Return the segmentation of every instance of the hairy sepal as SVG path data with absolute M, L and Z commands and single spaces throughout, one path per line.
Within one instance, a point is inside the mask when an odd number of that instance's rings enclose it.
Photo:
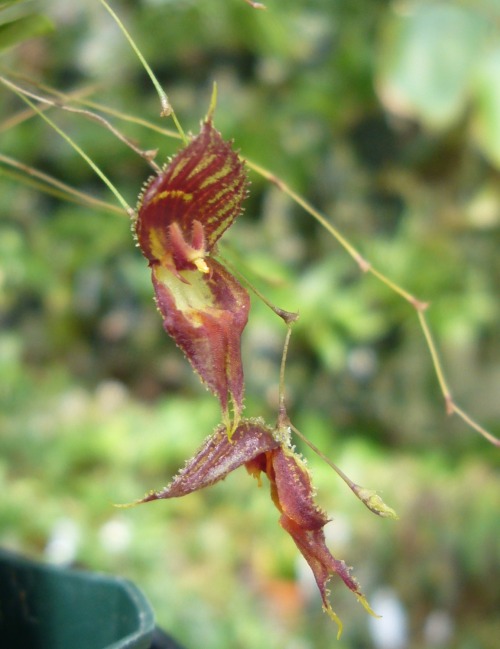
M 365 597 L 361 591 L 358 583 L 350 574 L 350 570 L 344 561 L 336 559 L 327 547 L 323 528 L 329 520 L 325 512 L 317 506 L 314 500 L 314 491 L 309 473 L 301 458 L 283 444 L 267 453 L 265 459 L 259 456 L 246 465 L 249 470 L 256 478 L 261 470 L 266 473 L 270 482 L 272 499 L 281 513 L 280 524 L 284 530 L 288 532 L 313 572 L 322 600 L 324 610 L 338 626 L 340 636 L 343 624 L 333 610 L 329 601 L 327 585 L 330 578 L 336 573 L 370 614 L 375 615 L 369 606 Z
M 274 438 L 271 430 L 261 419 L 246 419 L 241 421 L 235 431 L 231 440 L 229 440 L 224 426 L 219 426 L 211 436 L 207 438 L 201 447 L 179 472 L 168 486 L 162 490 L 149 494 L 138 503 L 183 496 L 212 485 L 226 477 L 229 473 L 258 456 L 270 450 L 278 447 L 279 443 Z

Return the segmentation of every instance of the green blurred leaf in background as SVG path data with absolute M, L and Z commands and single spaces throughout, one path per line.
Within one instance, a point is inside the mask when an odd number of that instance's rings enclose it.
M 23 0 L 9 0 L 0 3 L 0 51 L 7 49 L 32 38 L 46 34 L 54 29 L 54 24 L 47 16 L 30 12 L 30 3 Z

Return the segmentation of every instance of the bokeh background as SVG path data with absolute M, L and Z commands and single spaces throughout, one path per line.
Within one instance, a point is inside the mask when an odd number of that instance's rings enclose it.
M 373 278 L 364 276 L 336 242 L 274 186 L 254 174 L 245 213 L 228 233 L 221 251 L 275 304 L 301 313 L 292 338 L 287 375 L 290 415 L 297 426 L 356 482 L 378 490 L 400 515 L 398 523 L 377 519 L 365 509 L 321 460 L 305 449 L 318 491 L 318 501 L 334 518 L 326 530 L 332 552 L 352 565 L 369 599 L 384 618 L 374 624 L 340 583 L 331 580 L 332 601 L 346 628 L 339 643 L 294 544 L 280 528 L 269 494 L 240 469 L 214 488 L 182 499 L 122 511 L 112 507 L 164 486 L 219 421 L 218 405 L 192 374 L 188 364 L 162 330 L 145 261 L 133 243 L 127 216 L 60 200 L 0 164 L 0 545 L 44 560 L 122 575 L 135 581 L 152 601 L 160 624 L 191 649 L 321 649 L 409 648 L 494 649 L 500 636 L 500 489 L 498 451 L 456 419 L 447 418 L 425 342 L 413 308 Z M 362 0 L 268 0 L 267 11 L 255 11 L 241 0 L 117 0 L 113 3 L 163 84 L 185 129 L 196 133 L 208 106 L 213 80 L 220 90 L 215 125 L 249 158 L 271 170 L 318 207 L 371 262 L 400 285 L 431 304 L 429 317 L 456 401 L 493 432 L 500 435 L 500 1 L 460 0 L 446 2 Z M 44 0 L 28 8 L 52 23 L 54 29 L 34 39 L 4 26 L 29 11 L 25 2 L 3 13 L 1 68 L 64 92 L 80 91 L 103 105 L 161 126 L 158 101 L 147 76 L 116 25 L 97 2 L 72 3 Z M 3 86 L 0 91 L 0 151 L 110 203 L 114 198 L 76 153 L 38 117 L 25 118 L 23 104 Z M 243 345 L 247 388 L 247 414 L 274 420 L 284 325 L 255 298 Z M 149 174 L 146 163 L 98 125 L 79 116 L 53 110 L 49 113 L 105 171 L 132 205 Z M 112 122 L 146 149 L 158 149 L 159 162 L 176 151 L 177 141 L 116 118 Z M 27 29 L 44 30 L 47 25 L 32 17 Z

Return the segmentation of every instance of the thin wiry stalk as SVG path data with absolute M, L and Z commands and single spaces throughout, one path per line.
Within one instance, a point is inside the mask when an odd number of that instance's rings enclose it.
M 45 193 L 50 194 L 60 199 L 121 215 L 124 213 L 122 208 L 116 205 L 93 197 L 55 178 L 32 167 L 16 160 L 10 156 L 0 153 L 0 162 L 10 167 L 18 170 L 23 173 L 18 173 L 11 171 L 3 170 L 2 175 L 8 176 L 17 181 L 23 182 Z
M 274 184 L 294 202 L 301 207 L 325 228 L 340 244 L 359 266 L 362 272 L 371 274 L 410 304 L 415 310 L 430 353 L 435 372 L 445 404 L 447 414 L 455 414 L 474 430 L 495 446 L 500 446 L 500 440 L 483 427 L 455 403 L 448 385 L 443 367 L 441 363 L 425 312 L 429 305 L 425 302 L 418 299 L 374 267 L 361 254 L 330 222 L 326 217 L 317 210 L 307 201 L 271 172 L 259 165 L 245 158 L 248 167 L 270 182 Z
M 68 112 L 78 114 L 98 123 L 109 131 L 122 142 L 150 165 L 156 173 L 160 173 L 161 169 L 154 161 L 154 156 L 156 152 L 146 151 L 138 147 L 128 138 L 117 129 L 107 120 L 100 115 L 92 111 L 85 109 L 75 108 L 59 102 L 47 98 L 21 87 L 4 77 L 0 77 L 0 81 L 9 85 L 11 89 L 24 96 L 51 107 L 56 107 Z
M 162 108 L 161 113 L 161 117 L 166 117 L 171 116 L 179 134 L 185 145 L 189 142 L 167 97 L 158 80 L 133 39 L 119 17 L 105 0 L 100 0 L 101 3 L 110 14 L 125 36 L 133 50 L 137 56 L 151 80 L 158 94 Z
M 15 85 L 3 77 L 0 77 L 0 81 L 9 88 L 17 95 L 33 110 L 39 114 L 41 118 L 45 121 L 73 148 L 88 164 L 115 196 L 127 214 L 133 218 L 135 215 L 135 210 L 129 206 L 119 191 L 104 173 L 76 143 L 73 139 L 66 134 L 55 122 L 42 112 L 38 110 L 37 106 L 23 93 L 19 91 Z

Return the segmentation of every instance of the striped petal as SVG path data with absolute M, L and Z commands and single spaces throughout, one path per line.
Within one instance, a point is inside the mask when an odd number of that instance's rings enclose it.
M 247 193 L 247 179 L 244 166 L 228 142 L 224 141 L 209 119 L 203 123 L 200 134 L 175 156 L 162 173 L 152 179 L 146 187 L 139 202 L 137 219 L 135 227 L 139 245 L 146 258 L 151 262 L 169 266 L 173 263 L 178 270 L 190 268 L 189 254 L 184 255 L 178 240 L 182 238 L 187 246 L 199 252 L 201 256 L 207 255 L 224 232 L 242 211 L 242 203 Z M 175 228 L 174 236 L 171 231 L 173 223 Z

